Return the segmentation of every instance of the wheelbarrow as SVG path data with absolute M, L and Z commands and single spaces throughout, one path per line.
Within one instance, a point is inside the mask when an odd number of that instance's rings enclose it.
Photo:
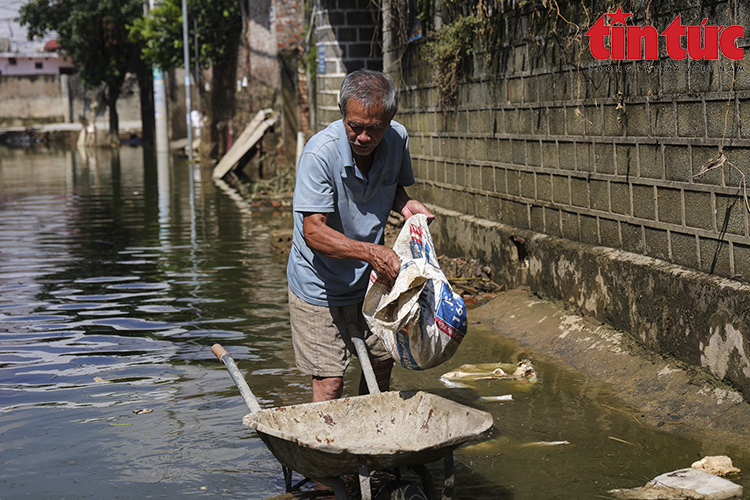
M 419 475 L 428 500 L 436 499 L 433 481 L 425 464 L 443 460 L 445 481 L 442 493 L 443 500 L 451 499 L 454 483 L 453 450 L 467 441 L 479 438 L 492 427 L 493 419 L 490 414 L 423 391 L 401 391 L 379 392 L 364 342 L 359 337 L 352 335 L 370 394 L 328 401 L 266 409 L 262 409 L 228 352 L 218 343 L 211 350 L 226 366 L 251 412 L 243 418 L 243 424 L 256 430 L 257 434 L 282 466 L 287 490 L 292 491 L 292 470 L 307 478 L 298 484 L 311 479 L 330 487 L 338 500 L 348 500 L 349 496 L 340 477 L 347 474 L 358 475 L 362 500 L 371 500 L 370 471 L 392 470 L 407 466 Z

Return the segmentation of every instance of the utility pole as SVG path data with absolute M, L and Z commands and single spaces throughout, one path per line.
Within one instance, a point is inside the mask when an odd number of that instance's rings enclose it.
M 182 0 L 183 32 L 184 61 L 185 71 L 185 92 L 187 133 L 188 145 L 188 158 L 190 163 L 192 163 L 193 157 L 192 132 L 192 127 L 190 114 L 192 110 L 191 97 L 191 88 L 190 65 L 189 56 L 188 33 L 188 25 L 186 0 Z
M 166 95 L 164 80 L 164 74 L 162 68 L 155 66 L 152 71 L 154 94 L 155 128 L 155 135 L 156 149 L 157 153 L 167 153 L 169 149 L 168 122 L 168 117 Z M 149 0 L 149 8 L 154 9 L 154 0 Z

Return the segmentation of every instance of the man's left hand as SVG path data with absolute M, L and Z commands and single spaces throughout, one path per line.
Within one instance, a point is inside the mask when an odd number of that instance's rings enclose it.
M 432 222 L 435 218 L 435 216 L 425 205 L 418 201 L 414 199 L 409 199 L 405 205 L 402 210 L 402 214 L 406 220 L 413 215 L 420 214 L 426 215 L 428 220 L 428 224 Z

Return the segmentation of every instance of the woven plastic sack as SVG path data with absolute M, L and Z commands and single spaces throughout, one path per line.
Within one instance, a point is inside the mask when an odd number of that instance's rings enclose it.
M 408 369 L 419 370 L 431 368 L 447 360 L 455 353 L 467 330 L 466 308 L 463 299 L 455 293 L 439 266 L 425 216 L 417 213 L 406 221 L 393 247 L 402 262 L 399 276 L 392 282 L 380 278 L 376 272 L 372 272 L 364 300 L 363 312 L 371 331 L 380 337 L 396 362 Z

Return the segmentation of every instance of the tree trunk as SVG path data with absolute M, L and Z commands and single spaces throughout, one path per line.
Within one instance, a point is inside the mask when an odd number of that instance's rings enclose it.
M 116 106 L 120 91 L 119 84 L 108 84 L 108 88 L 106 94 L 106 101 L 109 108 L 109 135 L 111 144 L 119 144 L 119 118 L 117 112 Z
M 146 145 L 154 145 L 155 121 L 154 94 L 153 85 L 153 74 L 149 67 L 139 69 L 137 77 L 139 83 L 142 131 L 142 142 Z

